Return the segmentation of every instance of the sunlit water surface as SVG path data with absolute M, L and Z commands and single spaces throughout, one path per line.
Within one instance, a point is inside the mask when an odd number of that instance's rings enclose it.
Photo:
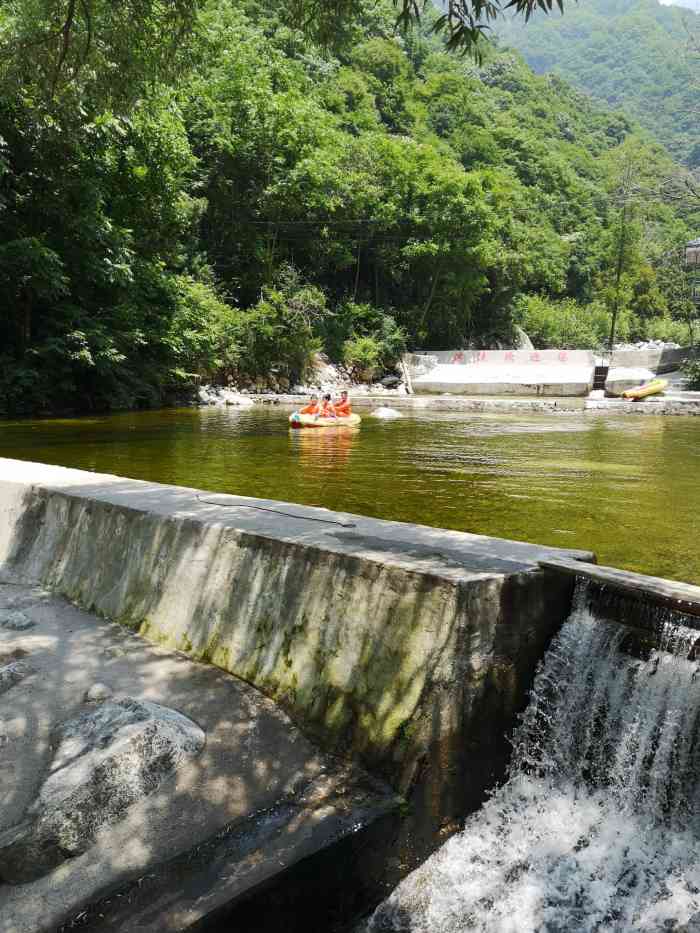
M 289 409 L 259 407 L 246 411 L 230 409 L 181 409 L 80 418 L 0 423 L 0 455 L 216 491 L 274 498 L 385 518 L 561 546 L 595 550 L 599 562 L 700 584 L 700 419 L 644 416 L 608 417 L 593 415 L 506 415 L 459 413 L 418 413 L 385 423 L 364 415 L 361 429 L 290 431 L 287 424 Z

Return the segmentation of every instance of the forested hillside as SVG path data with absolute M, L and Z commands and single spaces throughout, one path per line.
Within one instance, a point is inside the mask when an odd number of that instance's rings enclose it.
M 537 73 L 555 72 L 608 106 L 622 109 L 655 135 L 675 157 L 693 167 L 700 166 L 697 102 L 700 83 L 700 19 L 695 12 L 675 6 L 663 6 L 655 0 L 587 0 L 566 5 L 563 16 L 557 13 L 547 16 L 537 13 L 527 25 L 512 16 L 499 22 L 496 29 L 503 43 L 518 49 Z
M 11 413 L 64 407 L 93 408 L 158 404 L 201 378 L 278 375 L 281 380 L 298 381 L 319 348 L 363 375 L 390 367 L 405 346 L 489 345 L 510 338 L 514 322 L 524 323 L 541 345 L 592 345 L 606 338 L 612 307 L 620 309 L 620 337 L 687 337 L 690 309 L 671 256 L 690 230 L 655 193 L 674 167 L 663 149 L 638 132 L 623 114 L 600 109 L 558 78 L 536 77 L 515 54 L 486 50 L 481 64 L 447 53 L 429 32 L 397 33 L 394 5 L 367 2 L 361 15 L 323 49 L 266 3 L 210 0 L 199 9 L 184 0 L 114 3 L 92 0 L 72 5 L 71 43 L 65 42 L 60 23 L 36 20 L 38 4 L 26 2 L 0 12 L 0 64 L 0 408 Z

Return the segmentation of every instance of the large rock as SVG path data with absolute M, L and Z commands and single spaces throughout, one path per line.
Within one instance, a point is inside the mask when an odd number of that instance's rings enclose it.
M 623 392 L 636 387 L 655 378 L 654 373 L 648 369 L 636 367 L 616 367 L 609 370 L 605 385 L 605 393 L 612 396 L 620 396 Z
M 86 690 L 83 698 L 85 702 L 101 702 L 113 696 L 113 692 L 112 690 L 108 685 L 98 682 L 91 686 L 88 690 Z
M 198 391 L 198 402 L 203 405 L 229 406 L 245 408 L 253 407 L 254 403 L 252 399 L 233 388 L 229 387 L 221 387 L 208 385 L 200 387 Z
M 0 880 L 15 884 L 34 880 L 46 874 L 66 860 L 84 852 L 93 844 L 98 830 L 123 818 L 128 807 L 152 792 L 175 771 L 184 757 L 197 755 L 204 746 L 205 736 L 201 728 L 182 714 L 161 705 L 128 697 L 109 701 L 65 723 L 58 729 L 52 744 L 56 750 L 49 773 L 36 798 L 26 811 L 24 821 L 0 835 Z
M 22 612 L 18 610 L 8 609 L 0 610 L 0 627 L 12 631 L 24 631 L 33 627 L 36 624 L 31 620 Z
M 311 367 L 311 375 L 308 382 L 315 387 L 328 392 L 333 392 L 338 388 L 343 386 L 347 381 L 346 376 L 340 372 L 339 368 L 332 364 L 326 355 L 322 353 L 318 353 L 314 355 Z
M 534 350 L 534 346 L 528 334 L 519 326 L 515 324 L 514 331 L 514 345 L 515 349 Z
M 209 386 L 203 386 L 198 388 L 197 393 L 197 399 L 199 404 L 203 405 L 216 404 L 216 397 L 215 395 Z
M 12 658 L 4 659 L 0 656 L 0 694 L 4 693 L 12 687 L 19 683 L 26 677 L 34 671 L 30 666 L 22 661 Z
M 252 408 L 255 404 L 253 400 L 248 396 L 231 389 L 226 388 L 221 390 L 220 389 L 219 397 L 223 403 L 228 406 L 247 408 Z

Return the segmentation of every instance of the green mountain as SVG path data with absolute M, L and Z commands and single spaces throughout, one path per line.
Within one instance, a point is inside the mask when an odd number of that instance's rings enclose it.
M 580 3 L 565 3 L 565 14 L 537 15 L 527 24 L 510 18 L 497 26 L 500 42 L 518 49 L 537 73 L 554 72 L 609 106 L 622 109 L 655 135 L 676 158 L 694 167 L 700 165 L 700 135 L 698 131 L 697 94 L 700 81 L 700 56 L 692 50 L 700 39 L 700 20 L 695 12 L 675 6 L 663 6 L 654 0 L 586 0 Z

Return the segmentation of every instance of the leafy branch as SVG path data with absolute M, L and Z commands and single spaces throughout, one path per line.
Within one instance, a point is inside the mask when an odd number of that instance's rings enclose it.
M 537 9 L 549 14 L 556 7 L 563 13 L 563 0 L 511 0 L 504 4 L 497 0 L 446 0 L 442 5 L 443 11 L 434 22 L 431 28 L 434 33 L 441 33 L 445 35 L 447 48 L 453 51 L 470 52 L 480 59 L 479 46 L 492 22 L 509 9 L 513 9 L 516 14 L 523 16 L 526 23 Z M 415 22 L 419 22 L 429 3 L 424 0 L 394 0 L 395 7 L 399 8 L 398 23 L 404 29 L 408 28 Z
M 442 10 L 436 18 L 431 16 L 431 31 L 445 36 L 448 49 L 472 54 L 477 59 L 481 58 L 479 47 L 493 21 L 508 10 L 512 10 L 527 21 L 537 9 L 549 14 L 556 7 L 563 12 L 563 0 L 464 0 L 443 0 Z M 293 23 L 323 44 L 332 44 L 343 32 L 343 28 L 362 15 L 363 0 L 339 0 L 333 4 L 323 0 L 287 0 L 286 5 Z M 434 15 L 435 7 L 430 0 L 393 0 L 397 13 L 397 27 L 406 30 L 421 22 L 426 13 Z

